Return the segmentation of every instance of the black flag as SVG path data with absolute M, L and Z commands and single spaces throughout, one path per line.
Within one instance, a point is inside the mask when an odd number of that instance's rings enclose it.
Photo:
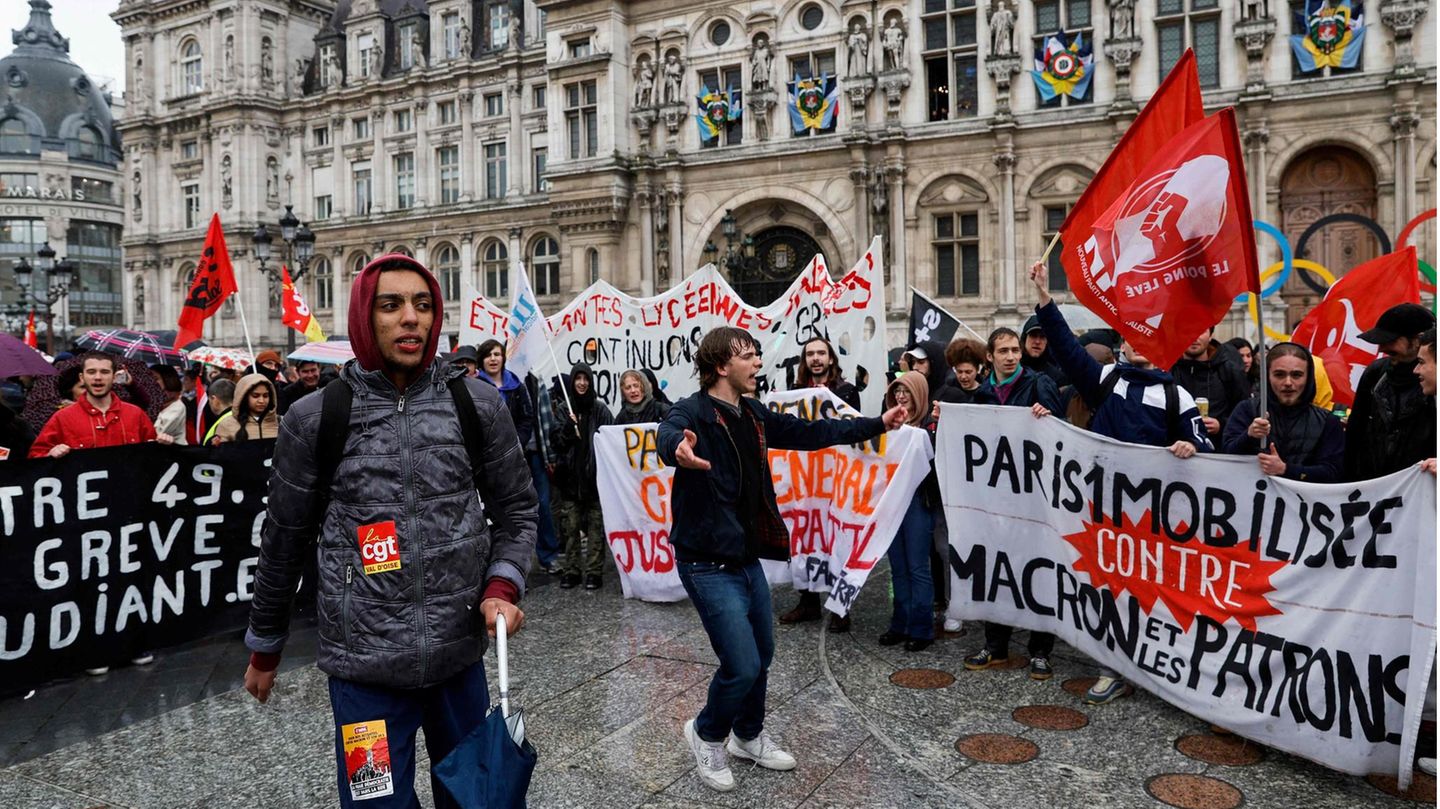
M 945 310 L 940 305 L 918 292 L 912 287 L 912 303 L 909 324 L 909 342 L 913 344 L 926 340 L 933 340 L 947 346 L 961 325 L 959 320 Z

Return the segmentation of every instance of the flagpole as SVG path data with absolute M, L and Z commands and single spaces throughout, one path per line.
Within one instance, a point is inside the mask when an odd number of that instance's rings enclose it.
M 1259 326 L 1258 342 L 1254 352 L 1259 356 L 1251 360 L 1259 362 L 1259 373 L 1260 405 L 1257 416 L 1269 420 L 1268 403 L 1268 387 L 1267 352 L 1265 348 L 1265 330 L 1263 318 L 1263 299 L 1258 291 L 1253 294 L 1255 298 L 1257 319 Z M 1268 441 L 1268 435 L 1259 439 L 1260 448 L 1262 452 L 1267 449 Z M 1313 362 L 1312 367 L 1306 370 L 1309 374 L 1314 374 Z
M 1058 243 L 1060 239 L 1061 234 L 1059 230 L 1057 231 L 1050 241 L 1040 259 L 1040 263 L 1046 263 L 1051 253 Z
M 255 353 L 253 349 L 243 306 L 243 299 L 238 289 L 236 289 L 235 296 L 237 307 L 242 325 L 242 329 L 246 343 L 246 347 L 252 358 L 252 363 L 251 367 L 252 373 L 258 373 L 258 365 L 255 360 Z

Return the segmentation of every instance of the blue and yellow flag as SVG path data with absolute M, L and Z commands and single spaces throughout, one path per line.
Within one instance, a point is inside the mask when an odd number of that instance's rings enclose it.
M 708 142 L 717 137 L 725 125 L 740 120 L 743 111 L 732 87 L 722 94 L 718 91 L 712 92 L 702 83 L 701 93 L 697 96 L 697 104 L 701 112 L 695 116 L 697 125 L 702 142 Z
M 817 78 L 802 78 L 797 74 L 790 88 L 789 109 L 793 132 L 798 134 L 808 130 L 823 130 L 833 127 L 839 104 L 839 89 L 836 80 L 827 74 Z
M 1352 68 L 1358 66 L 1366 30 L 1362 6 L 1349 0 L 1307 0 L 1303 11 L 1296 11 L 1295 30 L 1305 32 L 1291 36 L 1291 46 L 1301 72 L 1314 72 L 1325 67 Z
M 1093 47 L 1083 41 L 1083 34 L 1077 33 L 1073 41 L 1061 30 L 1054 35 L 1047 37 L 1036 51 L 1032 76 L 1043 103 L 1048 102 L 1060 95 L 1068 95 L 1076 99 L 1084 99 L 1090 86 L 1094 68 Z

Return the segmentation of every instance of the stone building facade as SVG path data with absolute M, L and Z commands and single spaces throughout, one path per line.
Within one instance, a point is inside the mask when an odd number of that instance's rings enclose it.
M 13 51 L 0 61 L 0 267 L 6 270 L 0 282 L 0 328 L 18 335 L 30 310 L 35 308 L 44 347 L 44 307 L 22 297 L 10 270 L 22 259 L 36 266 L 38 252 L 48 243 L 58 259 L 68 259 L 76 268 L 67 294 L 52 307 L 57 335 L 64 337 L 93 328 L 122 326 L 121 284 L 122 184 L 118 166 L 121 154 L 110 93 L 96 84 L 70 59 L 69 40 L 54 28 L 47 0 L 31 0 L 27 25 L 12 31 Z M 36 271 L 32 288 L 44 296 L 44 275 Z
M 510 259 L 523 257 L 543 306 L 552 312 L 597 277 L 636 294 L 656 293 L 713 258 L 751 301 L 767 302 L 818 249 L 836 270 L 850 265 L 875 233 L 885 236 L 892 337 L 900 342 L 911 285 L 945 304 L 978 331 L 1019 322 L 1031 299 L 1023 273 L 1183 48 L 1196 49 L 1207 108 L 1237 107 L 1255 215 L 1296 239 L 1319 218 L 1341 212 L 1373 219 L 1390 238 L 1431 203 L 1436 180 L 1435 35 L 1424 0 L 1383 0 L 1365 5 L 1363 51 L 1355 68 L 1302 73 L 1289 43 L 1299 0 L 953 0 L 718 2 L 556 0 L 126 0 L 115 14 L 128 44 L 130 113 L 122 126 L 127 180 L 126 277 L 150 302 L 131 320 L 158 329 L 173 323 L 211 211 L 221 213 L 248 312 L 278 305 L 253 256 L 249 238 L 258 223 L 274 224 L 286 204 L 315 230 L 317 251 L 300 286 L 329 332 L 344 333 L 349 280 L 370 256 L 394 250 L 411 253 L 436 270 L 451 301 L 470 283 L 495 298 L 508 297 Z M 1093 80 L 1085 97 L 1043 102 L 1030 73 L 1045 35 L 1060 28 L 1093 47 Z M 1378 253 L 1382 245 L 1363 223 L 1339 222 L 1311 234 L 1306 253 L 1337 274 Z M 839 111 L 823 128 L 794 133 L 786 101 L 794 81 L 834 76 Z M 733 91 L 743 113 L 706 143 L 694 119 L 701 89 Z M 1319 298 L 1297 278 L 1271 316 L 1285 328 Z M 278 318 L 250 315 L 259 342 L 283 342 Z M 236 342 L 239 322 L 228 312 L 213 327 L 220 342 Z M 1433 223 L 1417 231 L 1424 255 L 1434 254 Z M 1277 247 L 1261 236 L 1262 264 L 1278 260 Z M 1225 331 L 1252 333 L 1238 313 Z M 450 304 L 451 334 L 463 313 Z

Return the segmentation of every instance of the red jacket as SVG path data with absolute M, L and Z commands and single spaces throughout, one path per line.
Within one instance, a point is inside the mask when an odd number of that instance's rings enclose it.
M 30 458 L 44 458 L 54 446 L 64 444 L 74 449 L 86 449 L 134 444 L 156 440 L 156 429 L 144 410 L 112 395 L 112 405 L 103 413 L 94 407 L 85 396 L 75 403 L 59 410 L 46 422 L 29 453 Z

